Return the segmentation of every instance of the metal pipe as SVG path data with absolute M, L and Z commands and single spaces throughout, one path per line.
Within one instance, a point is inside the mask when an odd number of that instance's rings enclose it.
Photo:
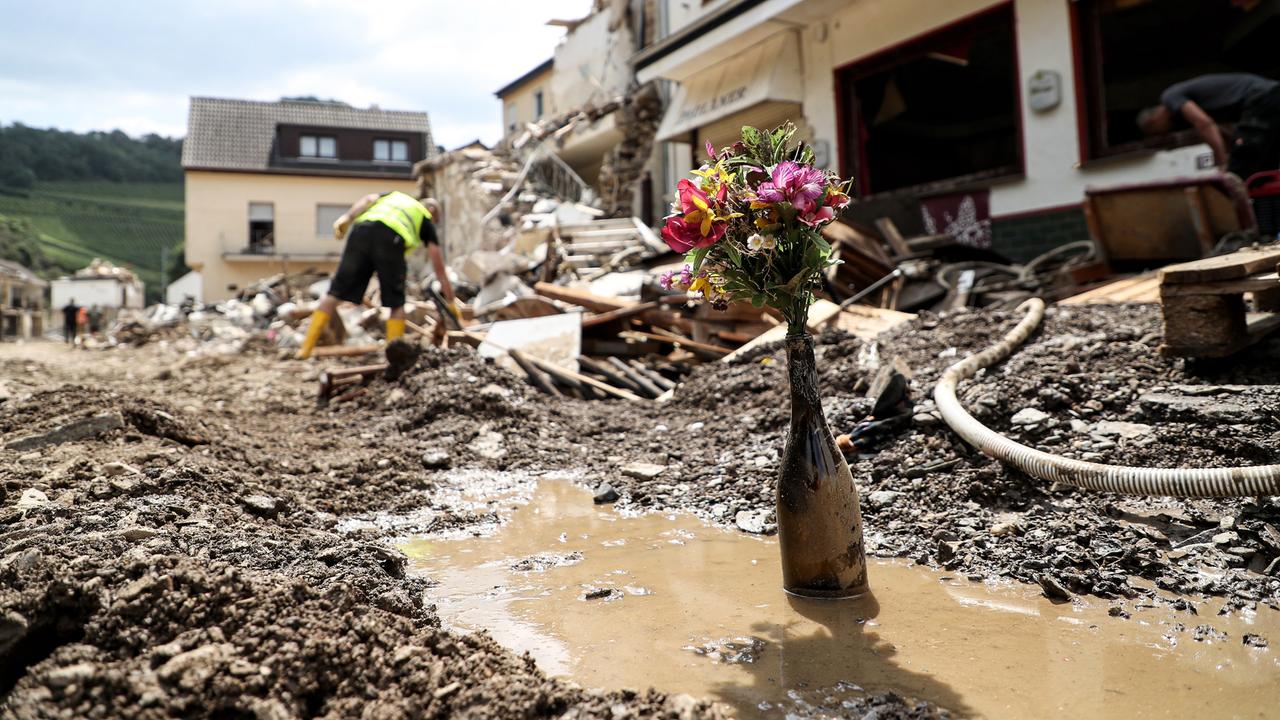
M 1010 465 L 1036 478 L 1087 489 L 1126 494 L 1181 497 L 1243 497 L 1280 495 L 1280 465 L 1207 468 L 1159 468 L 1107 465 L 1081 461 L 1044 452 L 1013 441 L 984 426 L 965 410 L 955 395 L 959 381 L 971 378 L 977 371 L 1005 360 L 1025 341 L 1041 322 L 1045 306 L 1043 300 L 1033 297 L 1018 306 L 1028 314 L 999 343 L 981 352 L 967 357 L 948 368 L 935 387 L 934 397 L 943 419 L 954 432 L 988 456 Z

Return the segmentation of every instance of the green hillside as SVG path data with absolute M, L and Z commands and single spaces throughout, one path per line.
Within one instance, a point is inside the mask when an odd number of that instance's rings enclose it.
M 183 236 L 183 188 L 181 183 L 113 183 L 92 182 L 38 182 L 29 190 L 0 192 L 0 219 L 25 220 L 35 232 L 45 256 L 65 272 L 81 268 L 97 257 L 134 269 L 147 286 L 149 300 L 159 297 L 162 278 L 161 265 L 166 248 L 170 262 L 180 253 Z
M 180 140 L 151 135 L 135 139 L 119 131 L 79 133 L 30 127 L 17 123 L 0 127 L 0 258 L 23 262 L 47 278 L 85 267 L 95 256 L 134 269 L 145 283 L 149 302 L 158 299 L 162 291 L 162 263 L 167 259 L 170 265 L 169 280 L 184 272 L 180 261 L 184 214 Z

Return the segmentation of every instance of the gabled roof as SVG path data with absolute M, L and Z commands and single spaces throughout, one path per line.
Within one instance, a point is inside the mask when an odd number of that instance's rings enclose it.
M 182 165 L 185 169 L 260 171 L 277 170 L 270 165 L 278 126 L 288 125 L 422 133 L 425 137 L 424 149 L 429 158 L 435 151 L 427 113 L 419 112 L 356 108 L 334 102 L 290 101 L 269 102 L 201 97 L 192 97 L 190 106 L 186 139 L 183 144 Z
M 0 275 L 16 280 L 25 284 L 41 287 L 45 287 L 49 284 L 26 267 L 14 261 L 0 260 Z
M 495 96 L 502 98 L 536 78 L 540 75 L 550 70 L 554 67 L 554 58 L 550 58 L 545 61 L 495 92 Z

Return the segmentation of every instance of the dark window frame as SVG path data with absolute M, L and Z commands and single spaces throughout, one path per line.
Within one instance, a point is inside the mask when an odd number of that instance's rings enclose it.
M 384 138 L 374 138 L 372 148 L 372 161 L 376 163 L 395 164 L 407 164 L 411 162 L 409 155 L 409 140 L 402 138 L 398 138 L 382 137 Z M 378 143 L 387 143 L 387 158 L 378 158 Z M 396 160 L 394 150 L 398 146 L 404 147 L 404 160 Z
M 963 16 L 955 20 L 875 51 L 834 68 L 833 83 L 835 88 L 839 147 L 838 163 L 840 175 L 854 179 L 853 196 L 863 199 L 889 197 L 900 195 L 924 195 L 967 190 L 1024 178 L 1026 174 L 1026 158 L 1017 11 L 1013 0 L 1009 0 Z M 866 159 L 865 137 L 866 133 L 865 119 L 857 107 L 857 99 L 853 86 L 858 80 L 897 65 L 910 49 L 1001 13 L 1008 13 L 1011 22 L 1012 78 L 1015 135 L 1017 162 L 1013 165 L 916 185 L 877 192 L 871 184 Z
M 299 159 L 327 161 L 340 159 L 338 155 L 338 144 L 337 137 L 332 135 L 315 135 L 303 134 L 299 136 L 299 142 L 298 155 Z M 333 155 L 325 155 L 321 153 L 321 148 L 325 139 L 332 143 L 333 151 Z M 308 154 L 304 153 L 304 145 L 307 140 L 313 140 L 315 143 L 316 154 Z

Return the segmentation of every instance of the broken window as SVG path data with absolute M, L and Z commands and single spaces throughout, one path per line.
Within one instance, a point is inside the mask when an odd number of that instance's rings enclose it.
M 337 159 L 336 137 L 328 136 L 301 135 L 299 156 L 309 158 Z
M 544 92 L 540 90 L 534 93 L 534 106 L 535 104 L 534 117 L 535 121 L 542 119 L 544 112 Z
M 249 233 L 248 252 L 256 254 L 269 254 L 274 252 L 274 205 L 270 203 L 251 203 L 249 205 Z
M 373 150 L 374 160 L 380 162 L 408 162 L 408 145 L 407 141 L 401 140 L 392 140 L 380 139 L 374 141 Z
M 319 204 L 316 208 L 316 236 L 325 238 L 332 237 L 333 231 L 333 224 L 345 213 L 348 208 L 343 205 Z
M 860 196 L 936 184 L 939 189 L 1021 173 L 1020 119 L 1012 4 L 965 20 L 838 71 L 845 171 L 856 179 L 855 190 Z
M 517 126 L 517 108 L 515 102 L 508 102 L 505 107 L 506 121 L 508 133 L 514 133 Z
M 1140 110 L 1159 103 L 1161 93 L 1172 84 L 1208 73 L 1247 72 L 1280 79 L 1280 56 L 1274 52 L 1275 39 L 1280 31 L 1280 9 L 1275 2 L 1239 2 L 1192 0 L 1081 0 L 1073 3 L 1079 38 L 1078 56 L 1082 72 L 1081 86 L 1084 158 L 1097 158 L 1149 147 L 1166 147 L 1193 144 L 1201 141 L 1185 122 L 1179 121 L 1170 134 L 1155 138 L 1145 137 L 1136 123 Z

